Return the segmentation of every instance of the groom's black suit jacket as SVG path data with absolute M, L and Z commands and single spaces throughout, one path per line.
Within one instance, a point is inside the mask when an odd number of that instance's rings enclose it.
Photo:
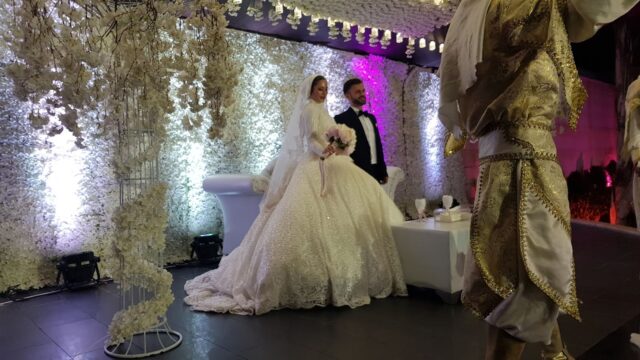
M 382 181 L 388 177 L 386 164 L 384 158 L 382 145 L 375 117 L 368 113 L 364 113 L 371 121 L 374 129 L 377 155 L 377 164 L 371 165 L 371 157 L 369 144 L 362 124 L 356 112 L 351 108 L 342 113 L 335 116 L 336 123 L 345 125 L 355 130 L 357 139 L 355 149 L 351 156 L 355 164 L 368 173 L 378 181 Z

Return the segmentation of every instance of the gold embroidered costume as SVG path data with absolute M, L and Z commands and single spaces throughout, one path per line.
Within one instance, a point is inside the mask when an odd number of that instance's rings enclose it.
M 580 320 L 576 290 L 571 239 L 570 216 L 566 184 L 557 156 L 552 134 L 556 118 L 564 116 L 575 129 L 586 95 L 573 60 L 569 41 L 581 41 L 593 35 L 602 23 L 608 22 L 623 14 L 639 1 L 521 0 L 463 0 L 451 24 L 441 66 L 441 120 L 451 133 L 446 153 L 452 153 L 468 136 L 479 140 L 480 172 L 471 230 L 471 250 L 465 270 L 464 304 L 491 324 L 526 342 L 549 342 L 559 310 Z

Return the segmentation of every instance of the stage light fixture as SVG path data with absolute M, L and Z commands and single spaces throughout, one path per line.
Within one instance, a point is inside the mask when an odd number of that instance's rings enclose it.
M 57 284 L 60 285 L 60 278 L 62 277 L 64 281 L 64 287 L 70 289 L 94 285 L 98 284 L 100 279 L 100 274 L 98 264 L 100 261 L 100 257 L 95 256 L 92 251 L 85 252 L 63 256 L 57 264 L 58 273 L 57 276 Z
M 216 234 L 205 234 L 194 237 L 194 238 L 191 244 L 192 251 L 191 252 L 191 257 L 193 260 L 194 254 L 200 263 L 218 265 L 223 255 L 223 240 Z

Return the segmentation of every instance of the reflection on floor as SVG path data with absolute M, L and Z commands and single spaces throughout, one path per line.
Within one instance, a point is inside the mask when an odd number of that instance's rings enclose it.
M 182 302 L 184 281 L 208 269 L 187 267 L 173 270 L 175 300 L 168 313 L 170 324 L 184 335 L 185 341 L 178 349 L 154 358 L 163 359 L 473 359 L 482 359 L 486 326 L 460 306 L 445 305 L 431 290 L 413 289 L 409 297 L 377 300 L 370 305 L 356 309 L 324 308 L 309 310 L 283 310 L 256 317 L 199 313 L 190 311 Z M 609 227 L 594 227 L 574 222 L 574 241 L 579 295 L 582 301 L 583 323 L 578 323 L 565 316 L 560 321 L 569 350 L 580 359 L 640 359 L 640 350 L 629 343 L 629 333 L 640 330 L 640 235 L 632 231 L 616 232 Z M 118 310 L 118 291 L 114 283 L 96 288 L 56 294 L 0 306 L 0 359 L 107 359 L 102 350 L 107 327 L 114 312 Z M 540 346 L 530 346 L 523 359 L 539 359 Z

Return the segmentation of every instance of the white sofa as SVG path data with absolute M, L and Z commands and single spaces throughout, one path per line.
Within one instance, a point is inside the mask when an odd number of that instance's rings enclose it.
M 220 202 L 223 211 L 224 237 L 223 251 L 226 255 L 239 245 L 259 212 L 259 205 L 263 195 L 261 190 L 265 189 L 269 179 L 262 175 L 226 174 L 206 177 L 203 182 L 203 189 L 207 192 L 215 194 Z M 397 167 L 388 167 L 389 181 L 382 187 L 393 200 L 398 184 L 405 179 L 404 171 Z

